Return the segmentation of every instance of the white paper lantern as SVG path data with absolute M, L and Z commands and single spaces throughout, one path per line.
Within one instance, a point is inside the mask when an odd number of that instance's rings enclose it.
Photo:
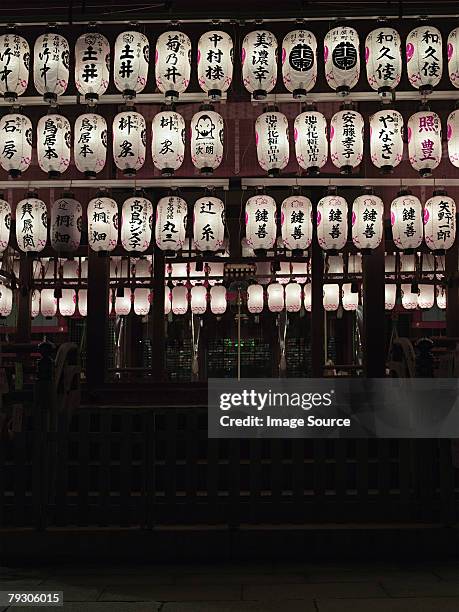
M 359 301 L 359 292 L 352 292 L 352 283 L 344 283 L 342 286 L 342 306 L 345 311 L 353 311 L 357 310 Z
M 116 295 L 114 309 L 115 307 L 115 314 L 118 316 L 125 316 L 129 315 L 131 311 L 132 301 L 132 296 L 131 289 L 124 287 L 123 295 Z
M 284 114 L 276 111 L 270 111 L 262 114 L 256 119 L 255 126 L 255 131 L 257 155 L 258 161 L 261 167 L 271 176 L 276 175 L 287 166 L 289 159 L 289 145 L 288 120 Z
M 393 284 L 386 284 L 385 287 L 385 310 L 393 310 L 396 300 L 396 295 L 397 285 Z
M 188 87 L 190 81 L 191 65 L 191 42 L 188 36 L 184 33 L 180 31 L 167 31 L 158 37 L 156 45 L 155 65 L 156 85 L 160 92 L 164 93 L 166 97 L 172 100 L 176 100 L 179 96 L 179 94 L 185 92 Z
M 210 308 L 212 313 L 216 315 L 221 315 L 225 313 L 227 308 L 227 303 L 226 288 L 222 285 L 211 286 L 210 293 Z
M 197 72 L 199 85 L 203 91 L 207 93 L 210 99 L 217 100 L 221 98 L 222 93 L 227 91 L 231 84 L 233 73 L 233 42 L 230 36 L 226 32 L 213 30 L 205 33 L 201 36 L 198 42 L 197 63 Z
M 98 173 L 104 168 L 106 162 L 107 146 L 107 124 L 105 119 L 100 115 L 91 113 L 87 113 L 77 117 L 74 128 L 74 158 L 77 169 L 84 174 L 86 178 L 95 178 Z
M 412 30 L 408 35 L 406 41 L 406 49 L 407 69 L 408 79 L 411 85 L 417 89 L 429 93 L 433 88 L 439 84 L 442 74 L 443 67 L 442 48 L 442 37 L 440 31 L 436 28 L 430 25 L 423 25 Z
M 376 90 L 382 96 L 389 94 L 399 85 L 402 71 L 401 44 L 400 34 L 395 29 L 388 27 L 380 27 L 370 32 L 366 39 L 365 48 L 366 70 L 368 82 L 372 89 Z
M 327 266 L 326 270 L 328 275 L 333 275 L 336 279 L 336 274 L 341 278 L 344 273 L 344 262 L 342 254 L 336 255 L 327 255 Z
M 164 310 L 166 315 L 170 314 L 172 307 L 172 302 L 171 304 L 172 298 L 172 293 L 168 286 L 166 285 L 165 289 L 164 306 Z
M 173 286 L 171 300 L 172 298 L 172 310 L 173 314 L 177 315 L 181 315 L 185 314 L 188 310 L 188 289 L 183 285 Z
M 13 177 L 18 177 L 29 168 L 32 156 L 32 125 L 30 119 L 24 115 L 13 113 L 2 116 L 0 119 L 0 161 L 1 167 L 9 173 Z
M 28 42 L 22 37 L 15 33 L 10 32 L 0 36 L 0 94 L 2 94 L 6 102 L 12 103 L 16 101 L 18 96 L 22 95 L 26 90 L 28 85 L 30 61 L 30 50 Z
M 263 311 L 264 301 L 264 295 L 263 286 L 258 284 L 254 284 L 249 286 L 247 292 L 247 303 L 248 311 L 253 314 L 258 314 Z
M 352 88 L 357 84 L 360 72 L 360 63 L 359 40 L 358 34 L 356 30 L 350 27 L 343 25 L 332 29 L 326 35 L 324 41 L 324 52 L 325 74 L 328 85 L 338 93 L 342 95 L 347 95 Z
M 209 277 L 216 277 L 214 278 L 209 278 L 207 283 L 211 286 L 219 284 L 223 282 L 224 270 L 224 263 L 216 262 L 207 262 L 208 269 L 208 273 Z
M 348 268 L 347 270 L 349 274 L 362 274 L 362 256 L 360 252 L 356 254 L 348 254 Z
M 330 153 L 332 162 L 343 173 L 349 173 L 360 164 L 363 158 L 363 145 L 364 123 L 362 115 L 356 111 L 347 109 L 339 111 L 333 115 L 330 125 Z
M 312 203 L 306 196 L 290 196 L 283 201 L 281 207 L 281 228 L 283 244 L 288 250 L 305 250 L 309 248 L 312 240 Z
M 396 255 L 392 253 L 386 253 L 385 256 L 385 273 L 386 275 L 390 274 L 390 278 L 394 278 L 393 274 L 394 275 L 396 271 Z
M 348 225 L 347 214 L 348 216 L 348 206 L 346 200 L 340 196 L 333 195 L 329 195 L 320 200 L 317 207 L 317 236 L 319 244 L 324 250 L 339 250 L 343 249 L 347 241 Z
M 78 260 L 72 259 L 65 259 L 62 264 L 62 275 L 63 279 L 76 282 L 78 280 L 79 272 L 79 265 Z
M 161 198 L 158 203 L 156 211 L 155 237 L 157 246 L 162 250 L 169 251 L 177 251 L 182 249 L 185 241 L 185 237 L 187 217 L 187 203 L 181 198 L 174 195 L 169 197 Z
M 63 197 L 54 201 L 51 207 L 51 227 L 50 238 L 52 247 L 57 251 L 63 253 L 76 251 L 80 245 L 82 225 L 82 207 L 80 203 L 71 196 L 67 197 Z
M 125 111 L 116 115 L 113 121 L 113 158 L 116 165 L 126 175 L 135 175 L 138 170 L 144 165 L 146 153 L 146 123 L 144 117 L 139 113 L 132 111 Z
M 242 48 L 242 78 L 245 88 L 252 94 L 254 99 L 264 99 L 269 92 L 274 88 L 277 80 L 277 40 L 272 32 L 265 30 L 257 30 L 251 32 L 244 37 Z
M 433 285 L 419 284 L 418 306 L 422 309 L 428 309 L 432 308 L 435 302 L 435 286 Z
M 223 119 L 220 114 L 212 110 L 206 108 L 193 115 L 191 122 L 191 157 L 193 165 L 203 173 L 212 173 L 221 163 L 223 159 L 224 145 L 224 124 Z
M 75 84 L 79 93 L 85 96 L 86 102 L 91 105 L 98 101 L 100 95 L 105 93 L 109 84 L 110 62 L 110 46 L 106 37 L 99 33 L 89 33 L 79 36 L 75 45 Z
M 418 305 L 418 293 L 412 293 L 411 290 L 412 287 L 411 284 L 402 284 L 401 289 L 402 305 L 404 309 L 411 310 L 416 309 Z
M 63 288 L 62 291 L 62 296 L 59 300 L 59 311 L 62 316 L 66 317 L 70 317 L 75 314 L 76 306 L 76 290 L 69 288 Z
M 40 118 L 37 127 L 37 144 L 38 162 L 41 170 L 48 173 L 50 178 L 57 178 L 69 167 L 71 155 L 71 130 L 69 120 L 62 115 L 54 114 L 49 114 Z
M 276 238 L 277 229 L 276 224 L 276 205 L 275 201 L 271 196 L 263 195 L 258 195 L 250 198 L 247 202 L 245 208 L 246 239 L 249 246 L 255 250 L 264 250 L 271 249 L 274 245 Z
M 383 232 L 383 225 L 384 205 L 382 201 L 378 196 L 368 194 L 357 197 L 354 201 L 352 209 L 352 237 L 354 245 L 359 249 L 376 249 L 382 240 Z
M 185 261 L 180 263 L 170 264 L 170 274 L 172 279 L 172 283 L 174 286 L 179 285 L 184 283 L 189 275 L 188 272 L 188 265 Z M 205 274 L 203 270 L 201 276 L 203 280 Z
M 434 276 L 435 266 L 435 255 L 431 253 L 422 253 L 422 266 L 423 278 L 427 278 L 433 280 Z M 424 274 L 427 272 L 431 272 L 431 274 Z
M 87 316 L 87 289 L 79 289 L 77 294 L 78 312 L 80 316 L 85 317 Z
M 40 291 L 38 290 L 34 290 L 32 291 L 31 300 L 31 318 L 33 319 L 35 318 L 39 315 L 40 311 Z
M 151 302 L 151 291 L 147 288 L 140 288 L 138 287 L 134 289 L 134 310 L 135 314 L 141 316 L 145 316 L 149 314 Z
M 185 122 L 182 116 L 178 113 L 174 111 L 164 111 L 155 115 L 152 122 L 152 155 L 154 166 L 161 171 L 163 175 L 168 176 L 172 175 L 174 171 L 180 168 L 184 160 L 185 152 Z
M 312 287 L 311 283 L 306 283 L 303 288 L 303 298 L 305 310 L 310 313 L 312 309 Z
M 197 200 L 194 205 L 193 226 L 194 248 L 201 251 L 215 251 L 222 248 L 224 237 L 224 204 L 220 199 L 209 196 Z
M 385 173 L 389 173 L 402 161 L 403 155 L 403 117 L 398 111 L 391 109 L 377 111 L 370 118 L 370 153 L 371 159 L 374 165 Z
M 326 311 L 334 311 L 338 310 L 339 305 L 340 301 L 340 288 L 338 284 L 332 283 L 334 284 L 323 284 L 323 306 Z
M 456 206 L 453 199 L 445 195 L 435 195 L 427 200 L 425 204 L 423 213 L 425 242 L 431 250 L 445 250 L 451 248 L 454 244 L 456 233 Z
M 408 125 L 408 145 L 409 159 L 413 168 L 419 172 L 422 177 L 427 177 L 431 175 L 431 170 L 436 168 L 440 163 L 442 155 L 442 137 L 441 122 L 439 117 L 436 113 L 429 111 L 421 111 L 414 114 L 409 118 Z
M 278 283 L 273 283 L 267 286 L 267 291 L 268 307 L 271 312 L 280 312 L 284 310 L 284 288 L 282 284 Z
M 290 266 L 290 262 L 282 261 L 284 262 L 279 262 L 279 268 L 276 272 L 276 281 L 280 283 L 281 284 L 286 284 L 290 282 L 290 273 L 291 271 Z
M 16 233 L 17 243 L 20 250 L 26 252 L 39 252 L 43 250 L 46 245 L 47 239 L 47 230 L 48 222 L 47 209 L 44 202 L 34 197 L 29 197 L 17 203 L 16 212 Z
M 295 150 L 297 161 L 301 168 L 308 170 L 312 174 L 316 173 L 327 163 L 328 153 L 327 123 L 323 114 L 313 110 L 303 112 L 295 118 L 294 127 L 294 132 Z
M 306 283 L 308 279 L 308 266 L 307 262 L 297 262 L 291 261 L 291 269 L 292 277 L 293 281 L 298 282 L 296 283 L 302 284 Z
M 50 288 L 41 290 L 40 303 L 40 310 L 42 315 L 46 318 L 53 318 L 57 313 L 57 300 L 54 296 L 54 289 Z
M 442 287 L 437 287 L 436 294 L 436 303 L 438 308 L 442 309 L 446 309 L 447 303 L 447 295 L 445 289 Z
M 10 204 L 6 201 L 0 198 L 0 253 L 3 253 L 8 246 L 9 242 L 11 225 L 11 209 Z
M 399 255 L 400 265 L 400 273 L 405 276 L 408 275 L 410 278 L 416 270 L 416 254 L 409 254 L 403 253 Z
M 448 152 L 449 160 L 455 167 L 459 167 L 459 111 L 454 111 L 449 114 L 447 121 L 447 132 Z
M 191 288 L 191 310 L 193 314 L 205 314 L 207 307 L 207 290 L 205 286 L 201 285 L 196 285 Z
M 447 47 L 448 69 L 449 76 L 450 80 L 454 87 L 459 88 L 459 28 L 454 28 L 450 33 L 447 40 Z
M 153 205 L 148 199 L 138 196 L 134 196 L 125 201 L 122 208 L 121 233 L 121 243 L 126 250 L 132 252 L 143 252 L 149 247 L 151 240 L 153 216 Z
M 301 308 L 302 302 L 302 294 L 301 287 L 298 283 L 290 282 L 285 285 L 285 304 L 287 312 L 299 312 Z
M 289 92 L 292 92 L 294 98 L 304 98 L 309 91 L 314 87 L 317 77 L 317 41 L 315 35 L 311 32 L 306 30 L 300 29 L 288 33 L 284 38 L 282 48 L 282 72 L 284 85 Z
M 88 220 L 88 243 L 92 250 L 97 251 L 111 251 L 116 247 L 118 240 L 118 206 L 115 200 L 108 197 L 96 197 L 89 202 L 87 210 Z
M 125 98 L 130 99 L 135 98 L 136 94 L 142 92 L 147 83 L 149 60 L 149 45 L 147 37 L 142 33 L 135 31 L 127 31 L 118 35 L 115 43 L 114 56 L 114 65 L 113 69 L 115 86 L 121 92 Z
M 417 197 L 409 194 L 401 195 L 394 199 L 391 205 L 391 220 L 393 239 L 398 248 L 403 250 L 417 248 L 421 244 L 423 236 L 422 213 L 422 208 L 421 203 Z
M 12 289 L 2 284 L 0 284 L 0 317 L 6 317 L 10 315 L 12 311 L 13 301 L 13 294 Z
M 69 62 L 70 54 L 68 41 L 62 36 L 56 33 L 49 32 L 38 37 L 35 43 L 34 50 L 34 82 L 37 92 L 44 97 L 44 100 L 50 103 L 55 103 L 58 96 L 64 94 L 67 88 L 69 79 Z

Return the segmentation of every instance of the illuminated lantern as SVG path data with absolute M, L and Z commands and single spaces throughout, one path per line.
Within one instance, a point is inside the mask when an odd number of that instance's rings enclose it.
M 121 243 L 126 250 L 132 252 L 144 252 L 149 246 L 151 241 L 153 212 L 153 204 L 147 199 L 140 196 L 134 196 L 125 201 L 122 208 L 121 231 Z
M 205 314 L 207 307 L 207 288 L 203 285 L 196 285 L 191 288 L 191 310 L 193 314 Z
M 270 282 L 271 274 L 271 262 L 265 262 L 257 262 L 255 263 L 257 282 L 260 284 L 267 284 Z
M 387 254 L 386 252 L 385 257 L 385 273 L 386 275 L 390 275 L 390 278 L 395 278 L 396 266 L 396 255 L 392 253 Z
M 428 309 L 432 308 L 435 302 L 435 289 L 434 285 L 419 284 L 418 306 L 422 309 Z
M 385 287 L 385 310 L 393 310 L 396 300 L 396 293 L 397 285 L 393 284 L 386 284 Z
M 29 76 L 30 56 L 30 50 L 28 42 L 22 37 L 12 32 L 0 35 L 0 74 L 2 77 L 0 80 L 0 92 L 7 103 L 14 103 L 18 96 L 22 95 L 27 89 Z
M 144 165 L 146 153 L 146 122 L 142 115 L 133 111 L 125 111 L 116 115 L 113 121 L 113 158 L 116 165 L 126 175 L 135 175 L 138 170 Z
M 328 148 L 327 125 L 326 120 L 323 114 L 314 110 L 310 110 L 302 113 L 295 118 L 294 127 L 294 132 L 295 150 L 297 161 L 301 168 L 306 169 L 311 174 L 318 173 L 319 169 L 323 167 L 327 161 L 328 155 Z
M 342 276 L 344 272 L 344 262 L 342 254 L 336 255 L 327 255 L 327 275 L 333 275 L 336 279 L 336 275 Z
M 46 318 L 53 318 L 57 313 L 57 300 L 54 296 L 54 289 L 45 288 L 41 290 L 40 303 L 40 308 L 42 316 Z
M 370 153 L 371 159 L 374 165 L 385 173 L 390 173 L 402 161 L 403 155 L 403 117 L 398 111 L 391 109 L 377 111 L 370 118 Z
M 104 168 L 106 162 L 107 146 L 107 124 L 105 119 L 101 115 L 89 113 L 78 116 L 75 122 L 74 129 L 74 158 L 77 169 L 84 174 L 86 178 L 95 178 L 98 173 Z
M 109 43 L 106 37 L 99 33 L 89 33 L 79 36 L 75 45 L 75 84 L 79 93 L 85 96 L 85 100 L 90 106 L 95 104 L 98 100 L 100 95 L 105 93 L 109 84 L 110 62 L 110 48 Z
M 70 317 L 75 314 L 76 306 L 76 293 L 74 289 L 64 288 L 62 291 L 62 296 L 59 300 L 59 311 L 62 316 L 66 317 Z
M 206 272 L 205 269 L 205 263 L 202 267 L 202 270 L 198 270 L 196 262 L 189 262 L 189 272 L 191 286 L 192 285 L 204 284 Z
M 305 262 L 291 262 L 291 271 L 293 280 L 298 283 L 303 284 L 307 282 L 308 278 L 308 264 Z
M 209 109 L 209 107 L 204 107 L 205 108 L 193 115 L 191 122 L 191 157 L 193 165 L 203 173 L 212 173 L 221 163 L 223 158 L 224 144 L 224 124 L 223 119 L 219 113 Z
M 155 66 L 156 83 L 158 90 L 166 95 L 164 96 L 174 102 L 179 96 L 179 94 L 185 92 L 188 87 L 190 81 L 191 65 L 191 42 L 188 36 L 184 33 L 180 31 L 167 31 L 158 37 L 156 45 Z
M 408 274 L 410 276 L 415 272 L 416 268 L 416 256 L 413 254 L 408 254 L 404 253 L 400 255 L 400 273 L 404 275 Z
M 124 287 L 123 295 L 115 295 L 115 314 L 118 316 L 125 316 L 129 315 L 131 311 L 132 301 L 132 296 L 131 289 Z
M 33 319 L 37 317 L 39 315 L 40 311 L 40 291 L 38 290 L 34 290 L 32 291 L 31 300 L 31 316 Z
M 402 307 L 408 310 L 416 309 L 418 305 L 418 294 L 411 292 L 411 284 L 402 284 L 401 287 Z
M 282 284 L 278 283 L 273 283 L 268 285 L 267 289 L 268 307 L 271 312 L 280 312 L 284 310 L 284 288 Z
M 263 286 L 258 284 L 254 284 L 249 286 L 247 292 L 247 303 L 248 311 L 253 314 L 258 314 L 262 312 L 264 304 L 264 295 Z
M 32 152 L 32 125 L 30 119 L 24 115 L 13 113 L 2 116 L 0 119 L 0 135 L 2 147 L 0 149 L 0 161 L 1 167 L 9 173 L 14 178 L 19 176 L 29 168 L 31 162 Z
M 359 78 L 360 70 L 359 38 L 356 30 L 350 27 L 343 25 L 332 29 L 326 35 L 324 41 L 324 52 L 325 74 L 328 85 L 339 94 L 343 95 L 348 95 L 349 91 L 357 84 Z
M 8 247 L 10 234 L 11 224 L 11 208 L 8 202 L 0 198 L 0 254 Z
M 172 305 L 171 304 L 172 297 L 172 293 L 168 286 L 166 284 L 165 291 L 165 297 L 164 310 L 166 315 L 170 314 Z
M 152 262 L 150 257 L 150 259 L 144 256 L 136 261 L 134 269 L 136 279 L 143 278 L 150 278 L 151 274 Z
M 298 283 L 290 282 L 285 285 L 285 304 L 287 312 L 299 312 L 301 308 L 302 300 L 302 294 L 301 287 Z
M 232 82 L 233 68 L 233 42 L 230 36 L 226 32 L 220 31 L 210 31 L 203 34 L 198 41 L 197 64 L 197 72 L 199 85 L 203 91 L 207 93 L 210 99 L 217 100 L 221 98 L 222 93 L 227 91 Z
M 447 44 L 448 71 L 450 80 L 454 87 L 459 88 L 459 28 L 454 28 L 450 33 L 448 37 Z
M 398 248 L 403 250 L 417 248 L 421 244 L 423 236 L 422 211 L 421 203 L 417 197 L 410 194 L 402 194 L 393 200 L 391 207 L 391 220 L 393 239 Z
M 226 288 L 222 285 L 211 286 L 210 293 L 210 304 L 211 312 L 216 315 L 220 315 L 226 313 L 227 305 Z
M 357 310 L 359 301 L 359 292 L 352 292 L 352 283 L 344 283 L 342 286 L 342 295 L 341 297 L 343 309 L 346 311 L 353 311 Z
M 143 316 L 148 315 L 150 310 L 151 293 L 148 288 L 141 288 L 137 287 L 134 291 L 134 311 L 136 315 Z
M 346 200 L 340 196 L 334 195 L 324 196 L 318 203 L 317 208 L 317 238 L 320 246 L 325 250 L 339 250 L 343 249 L 347 242 L 348 224 L 347 216 L 348 214 L 348 206 Z
M 455 167 L 459 167 L 459 111 L 452 111 L 448 117 L 447 122 L 447 132 L 448 152 L 449 160 Z
M 224 273 L 224 263 L 214 262 L 210 262 L 207 264 L 208 268 L 208 273 L 210 277 L 215 277 L 208 279 L 208 285 L 212 286 L 222 282 Z
M 456 206 L 453 199 L 445 195 L 435 195 L 425 202 L 423 214 L 425 243 L 432 250 L 445 250 L 451 248 L 454 244 L 456 232 Z
M 188 265 L 185 261 L 184 262 L 171 264 L 171 278 L 179 280 L 173 280 L 172 283 L 174 286 L 185 283 L 188 275 Z M 202 271 L 202 278 L 205 276 L 204 271 Z
M 282 261 L 284 262 L 279 262 L 279 268 L 276 272 L 276 281 L 280 283 L 281 284 L 286 284 L 290 282 L 290 262 L 288 262 Z
M 177 251 L 182 249 L 185 241 L 185 237 L 187 217 L 187 203 L 182 198 L 175 196 L 169 196 L 159 200 L 156 211 L 155 237 L 157 246 L 162 250 L 169 251 Z
M 62 115 L 54 114 L 49 114 L 40 118 L 37 127 L 37 144 L 38 162 L 41 170 L 48 173 L 49 178 L 58 178 L 69 167 L 71 155 L 71 130 L 69 120 Z
M 370 32 L 366 38 L 365 49 L 366 70 L 368 82 L 372 89 L 378 91 L 379 94 L 384 97 L 392 92 L 400 83 L 402 69 L 401 46 L 401 41 L 399 33 L 395 29 L 388 27 L 380 27 Z
M 80 316 L 85 317 L 87 316 L 87 289 L 79 289 L 78 292 L 78 311 L 80 315 Z
M 116 247 L 118 240 L 118 206 L 115 200 L 108 197 L 96 197 L 89 202 L 87 207 L 88 223 L 88 243 L 92 250 L 97 251 L 111 251 Z
M 384 205 L 381 199 L 376 195 L 366 194 L 355 198 L 352 208 L 352 237 L 354 245 L 359 249 L 376 249 L 382 240 L 383 232 L 383 225 Z
M 135 31 L 126 31 L 118 35 L 115 43 L 113 72 L 115 85 L 118 91 L 122 92 L 124 98 L 129 99 L 135 98 L 137 93 L 142 92 L 147 83 L 149 60 L 149 45 L 147 37 L 142 33 Z
M 362 255 L 359 253 L 355 254 L 348 254 L 348 267 L 347 272 L 350 274 L 362 274 Z
M 363 147 L 364 121 L 362 115 L 358 112 L 348 109 L 344 109 L 334 114 L 331 120 L 330 127 L 330 154 L 332 162 L 343 173 L 349 173 L 360 164 L 363 158 Z
M 305 310 L 310 313 L 312 309 L 312 287 L 311 283 L 307 283 L 304 285 L 303 292 L 303 298 Z
M 333 283 L 331 284 L 323 284 L 323 306 L 326 311 L 334 311 L 338 310 L 340 299 L 340 288 L 338 284 Z
M 305 250 L 309 248 L 312 240 L 312 203 L 306 196 L 290 196 L 283 201 L 281 207 L 281 228 L 283 244 L 288 250 Z
M 411 85 L 423 92 L 430 93 L 434 87 L 439 84 L 442 74 L 443 67 L 442 48 L 442 37 L 440 31 L 436 28 L 429 25 L 423 25 L 412 30 L 408 35 L 406 41 L 406 48 L 407 70 L 408 79 Z
M 277 40 L 272 32 L 264 30 L 255 30 L 246 35 L 243 41 L 241 63 L 242 61 L 242 78 L 244 86 L 252 95 L 255 100 L 264 99 L 269 92 L 274 88 L 277 80 Z
M 221 249 L 223 245 L 224 233 L 224 203 L 218 198 L 209 196 L 197 200 L 194 206 L 193 225 L 194 247 L 200 251 L 215 251 Z
M 16 208 L 16 233 L 17 243 L 20 250 L 26 252 L 39 252 L 43 250 L 46 245 L 47 239 L 47 230 L 48 222 L 47 209 L 44 202 L 32 196 L 25 199 L 19 202 Z
M 300 29 L 288 33 L 284 38 L 282 48 L 282 72 L 284 85 L 288 91 L 292 93 L 294 98 L 304 98 L 309 91 L 314 87 L 317 77 L 317 41 L 315 36 L 312 32 Z
M 51 245 L 57 252 L 64 253 L 68 253 L 77 250 L 80 245 L 82 225 L 82 207 L 80 203 L 74 199 L 72 194 L 64 194 L 62 198 L 54 201 L 51 207 L 51 228 L 50 235 Z
M 276 205 L 275 201 L 271 196 L 263 195 L 252 196 L 246 203 L 245 210 L 246 238 L 247 243 L 254 251 L 271 249 L 274 245 L 276 238 L 277 229 L 276 224 Z
M 79 265 L 77 260 L 73 259 L 65 259 L 62 265 L 62 275 L 63 279 L 76 282 L 78 280 L 79 272 Z
M 447 297 L 445 289 L 442 287 L 438 286 L 436 292 L 436 303 L 438 308 L 442 309 L 446 309 L 447 301 Z
M 255 124 L 255 131 L 257 155 L 258 161 L 261 167 L 271 176 L 278 175 L 280 171 L 287 166 L 289 159 L 289 144 L 288 121 L 285 115 L 275 110 L 261 114 L 257 118 Z
M 433 280 L 434 276 L 435 266 L 435 255 L 428 253 L 422 253 L 422 267 L 423 277 Z M 431 272 L 431 274 L 423 274 L 427 272 Z
M 183 285 L 173 286 L 171 300 L 172 298 L 172 310 L 173 314 L 178 315 L 185 314 L 188 310 L 188 289 Z
M 436 113 L 429 111 L 421 111 L 414 114 L 409 118 L 408 125 L 408 146 L 409 160 L 413 168 L 419 172 L 422 177 L 427 177 L 431 175 L 431 170 L 436 168 L 440 163 L 442 155 L 442 137 L 441 122 L 439 117 Z
M 168 176 L 173 175 L 174 171 L 180 168 L 184 160 L 185 152 L 185 122 L 182 116 L 178 113 L 174 111 L 164 111 L 155 115 L 152 122 L 152 155 L 154 166 L 161 171 L 163 175 Z
M 12 289 L 2 284 L 0 284 L 0 317 L 6 317 L 10 315 L 12 311 L 13 299 L 13 294 Z
M 43 96 L 44 100 L 52 104 L 56 103 L 57 97 L 65 93 L 69 79 L 69 57 L 70 57 L 68 41 L 62 36 L 56 33 L 49 32 L 37 38 L 34 48 L 34 81 L 35 87 L 38 93 Z

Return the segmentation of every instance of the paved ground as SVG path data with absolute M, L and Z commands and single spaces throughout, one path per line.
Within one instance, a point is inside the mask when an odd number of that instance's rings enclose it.
M 459 612 L 459 564 L 438 562 L 433 559 L 427 564 L 405 565 L 377 563 L 261 564 L 145 566 L 93 566 L 89 565 L 49 567 L 38 569 L 0 568 L 0 590 L 53 590 L 64 591 L 64 608 L 42 607 L 42 611 L 97 612 L 346 612 Z M 29 612 L 30 607 L 16 607 L 4 608 L 0 611 Z

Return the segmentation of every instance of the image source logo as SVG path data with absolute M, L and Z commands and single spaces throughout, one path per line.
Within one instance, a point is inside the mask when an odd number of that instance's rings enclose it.
M 327 392 L 307 392 L 303 393 L 295 392 L 273 392 L 271 389 L 266 392 L 258 392 L 253 389 L 249 390 L 245 389 L 238 393 L 220 393 L 220 399 L 219 403 L 220 409 L 226 411 L 231 409 L 244 407 L 261 411 L 267 408 L 275 407 L 284 408 L 292 407 L 296 408 L 300 408 L 306 411 L 314 408 L 331 406 L 333 402 L 334 389 Z

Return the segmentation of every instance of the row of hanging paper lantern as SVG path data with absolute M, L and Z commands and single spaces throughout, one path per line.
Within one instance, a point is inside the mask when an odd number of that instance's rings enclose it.
M 413 286 L 407 283 L 401 283 L 400 288 L 401 305 L 405 310 L 412 310 L 418 308 L 426 310 L 432 308 L 435 303 L 439 309 L 446 309 L 446 291 L 444 287 L 439 285 L 437 286 L 430 284 L 419 284 L 416 291 Z M 385 310 L 389 311 L 394 309 L 397 299 L 397 284 L 385 284 Z
M 189 87 L 191 72 L 191 41 L 183 31 L 168 31 L 158 37 L 155 50 L 155 67 L 156 87 L 169 99 L 174 100 Z M 383 95 L 399 86 L 402 70 L 401 37 L 394 28 L 381 26 L 369 33 L 365 42 L 365 58 L 367 79 L 370 87 Z M 103 34 L 91 32 L 78 37 L 75 47 L 75 83 L 78 91 L 91 105 L 108 90 L 110 71 L 110 44 Z M 69 82 L 70 48 L 65 36 L 49 31 L 35 41 L 33 74 L 36 91 L 52 102 L 66 91 Z M 443 72 L 443 37 L 436 27 L 425 24 L 412 30 L 406 40 L 406 63 L 409 82 L 417 89 L 429 91 L 439 83 Z M 257 99 L 265 97 L 276 85 L 278 45 L 275 35 L 267 30 L 255 30 L 245 36 L 242 46 L 242 80 L 245 87 Z M 215 30 L 204 33 L 199 39 L 197 53 L 197 75 L 200 88 L 215 100 L 231 86 L 233 74 L 233 41 L 227 33 Z M 359 35 L 354 28 L 344 25 L 329 30 L 324 41 L 325 76 L 329 87 L 344 95 L 357 84 L 360 74 Z M 296 97 L 302 97 L 315 86 L 317 78 L 317 39 L 311 31 L 301 29 L 287 33 L 282 44 L 282 76 L 285 87 Z M 127 98 L 132 98 L 146 88 L 149 68 L 149 41 L 142 32 L 127 31 L 118 35 L 114 49 L 113 73 L 115 86 Z M 0 91 L 7 99 L 13 101 L 27 89 L 29 75 L 30 51 L 28 42 L 17 33 L 7 33 L 0 37 L 0 71 L 3 76 Z M 452 85 L 459 88 L 459 28 L 449 34 L 447 41 L 448 71 Z
M 71 158 L 71 127 L 67 118 L 58 114 L 48 114 L 40 119 L 37 126 L 37 151 L 39 167 L 51 177 L 57 177 L 68 169 Z M 144 165 L 146 157 L 146 122 L 142 115 L 134 111 L 127 111 L 117 114 L 113 121 L 113 158 L 115 165 L 127 175 L 135 174 Z M 76 118 L 74 130 L 73 157 L 78 170 L 93 179 L 105 166 L 107 151 L 107 122 L 100 114 L 88 113 Z M 191 157 L 194 166 L 204 173 L 210 173 L 221 164 L 223 157 L 224 124 L 221 115 L 207 106 L 193 116 L 190 127 Z M 172 110 L 156 114 L 152 123 L 152 156 L 154 165 L 166 175 L 170 175 L 183 164 L 185 153 L 185 122 L 182 116 Z M 30 119 L 22 114 L 12 113 L 0 118 L 0 166 L 14 177 L 19 176 L 30 167 L 32 156 L 32 125 Z
M 210 312 L 215 315 L 221 315 L 225 313 L 227 308 L 227 292 L 225 287 L 220 284 L 211 286 L 210 289 L 201 284 L 192 286 L 191 289 L 182 284 L 178 284 L 169 289 L 166 285 L 165 302 L 165 315 L 171 312 L 176 315 L 183 315 L 190 311 L 194 314 L 199 315 L 205 314 L 209 306 Z

